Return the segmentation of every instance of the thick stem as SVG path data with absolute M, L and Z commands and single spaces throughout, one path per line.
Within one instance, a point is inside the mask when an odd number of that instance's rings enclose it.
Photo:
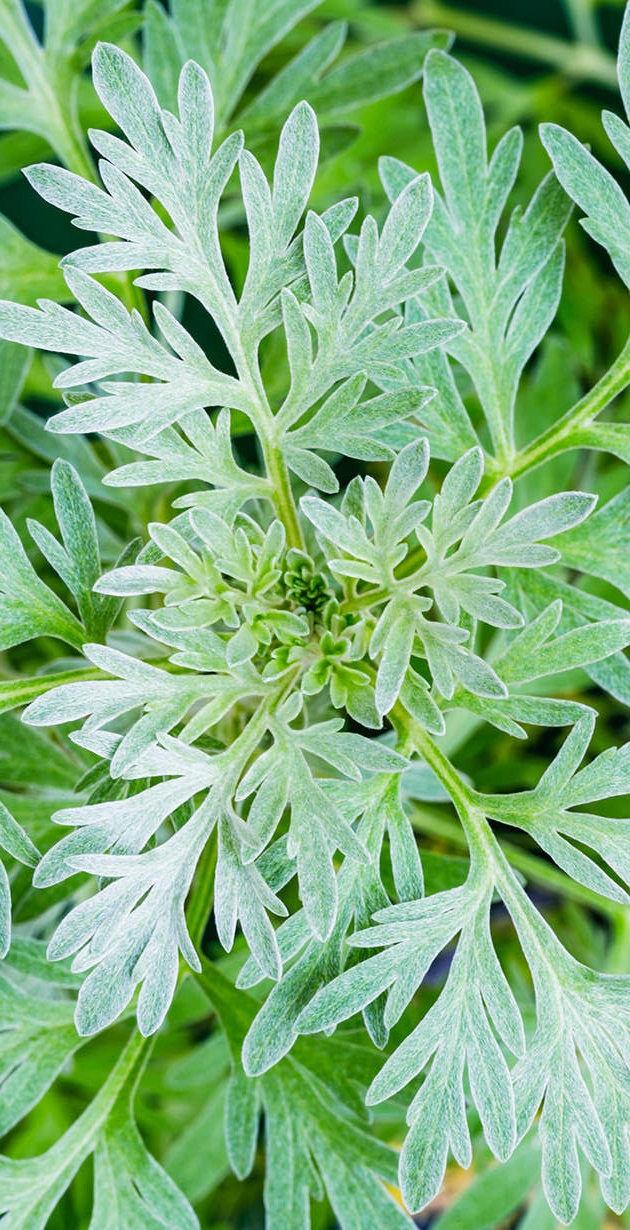
M 101 1098 L 102 1103 L 100 1107 L 99 1122 L 103 1122 L 109 1113 L 129 1077 L 136 1070 L 143 1066 L 148 1052 L 154 1044 L 154 1038 L 143 1037 L 138 1030 L 134 1029 L 114 1068 L 109 1075 L 92 1105 L 95 1106 Z
M 565 0 L 567 12 L 575 38 L 580 43 L 597 47 L 601 47 L 601 41 L 598 28 L 593 0 Z
M 246 764 L 266 731 L 270 715 L 280 702 L 285 686 L 284 680 L 282 686 L 266 699 L 227 752 L 221 754 L 226 760 L 224 773 L 221 779 L 221 790 L 225 800 L 231 796 Z M 200 857 L 186 915 L 188 929 L 194 946 L 201 956 L 201 944 L 207 920 L 213 904 L 215 875 L 218 852 L 216 830 L 209 837 Z M 216 807 L 222 807 L 219 799 Z
M 468 787 L 450 761 L 416 719 L 410 716 L 399 701 L 394 707 L 391 715 L 392 721 L 399 733 L 405 733 L 415 749 L 426 763 L 433 771 L 448 793 L 458 813 L 470 851 L 485 852 L 489 839 L 494 842 L 494 838 L 483 812 L 476 805 L 474 791 Z
M 217 860 L 217 844 L 216 833 L 213 833 L 208 840 L 199 860 L 194 886 L 187 917 L 187 924 L 193 945 L 197 951 L 201 954 L 203 937 L 214 896 L 214 882 Z
M 28 88 L 35 112 L 37 129 L 50 143 L 54 151 L 69 169 L 91 180 L 95 178 L 94 168 L 86 149 L 82 132 L 76 118 L 76 91 L 78 83 L 61 52 L 43 48 L 38 41 L 25 11 L 17 3 L 4 7 L 3 16 L 5 40 Z
M 5 39 L 25 81 L 34 104 L 39 122 L 33 128 L 49 142 L 52 149 L 66 168 L 91 182 L 99 182 L 78 116 L 77 107 L 78 78 L 65 57 L 61 48 L 43 48 L 38 41 L 26 16 L 14 7 L 3 13 L 3 20 L 8 21 L 11 37 Z M 134 286 L 131 273 L 120 273 L 123 299 L 129 309 L 137 308 L 146 323 L 150 321 L 145 297 L 140 289 Z
M 398 701 L 393 711 L 392 716 L 396 726 L 407 734 L 408 739 L 446 788 L 458 812 L 469 810 L 474 801 L 473 791 L 468 787 L 448 758 L 417 720 L 411 717 Z
M 570 410 L 529 445 L 511 457 L 486 459 L 486 471 L 478 494 L 484 496 L 503 477 L 517 478 L 533 470 L 558 454 L 580 446 L 579 430 L 589 426 L 612 401 L 630 385 L 630 337 L 616 360 L 593 388 L 580 399 Z M 397 580 L 412 580 L 412 584 L 428 584 L 428 575 L 412 576 L 418 566 L 422 567 L 426 557 L 422 548 L 411 548 L 399 570 Z M 344 604 L 345 610 L 357 610 L 377 604 L 391 595 L 391 590 L 384 587 L 378 587 L 347 600 Z
M 280 442 L 279 425 L 272 411 L 263 382 L 257 355 L 252 356 L 242 344 L 237 322 L 232 319 L 224 335 L 236 366 L 239 378 L 247 389 L 252 405 L 252 422 L 261 445 L 266 472 L 272 490 L 271 497 L 278 517 L 284 524 L 288 546 L 304 550 L 304 542 L 288 470 Z M 208 310 L 212 315 L 212 308 L 208 305 Z
M 66 72 L 59 74 L 61 79 L 56 86 L 54 77 L 51 81 L 46 80 L 46 95 L 54 109 L 51 118 L 50 140 L 54 150 L 63 164 L 70 170 L 93 183 L 97 180 L 94 165 L 86 147 L 80 127 L 72 113 L 75 109 L 74 96 L 76 92 L 76 82 L 69 81 Z
M 557 962 L 573 961 L 553 932 L 529 899 L 493 832 L 484 812 L 483 798 L 465 784 L 447 757 L 428 734 L 398 703 L 392 714 L 396 726 L 409 732 L 416 749 L 446 788 L 457 810 L 471 855 L 477 854 L 491 870 L 495 885 L 510 913 L 529 961 L 533 959 L 545 967 L 559 987 Z
M 501 848 L 511 866 L 522 873 L 532 883 L 561 894 L 566 898 L 604 913 L 616 922 L 623 914 L 623 907 L 570 878 L 552 864 L 548 863 L 511 842 L 502 840 Z M 413 828 L 419 832 L 440 839 L 461 850 L 468 850 L 468 839 L 460 824 L 455 821 L 428 809 L 423 804 L 410 817 Z
M 127 1081 L 134 1073 L 139 1074 L 149 1051 L 155 1039 L 143 1037 L 135 1028 L 107 1079 L 90 1104 L 49 1152 L 49 1156 L 59 1154 L 59 1166 L 65 1170 L 71 1165 L 76 1171 L 82 1160 L 87 1157 L 93 1148 L 97 1136 L 112 1110 Z
M 219 1018 L 236 1066 L 240 1064 L 241 1051 L 244 1040 L 259 1005 L 250 996 L 247 991 L 235 988 L 218 967 L 206 958 L 202 956 L 202 970 L 194 973 L 194 979 L 207 997 Z
M 509 22 L 501 21 L 433 0 L 417 0 L 411 12 L 421 26 L 444 26 L 470 42 L 484 47 L 513 52 L 519 56 L 545 64 L 570 78 L 591 81 L 617 89 L 616 61 L 612 55 L 598 47 L 583 43 L 574 43 Z
M 611 401 L 630 385 L 630 337 L 616 360 L 597 384 L 574 405 L 570 410 L 529 445 L 515 456 L 508 471 L 501 470 L 499 466 L 489 468 L 486 477 L 486 489 L 507 472 L 514 479 L 536 468 L 554 456 L 576 446 L 575 435 L 578 430 L 588 425 L 609 405 Z
M 482 400 L 483 409 L 488 425 L 497 462 L 502 468 L 509 468 L 515 453 L 513 421 L 513 408 L 508 403 L 500 386 L 499 371 L 496 360 L 496 348 L 489 337 L 485 344 L 488 357 L 486 364 L 487 385 L 485 391 L 486 395 Z
M 281 448 L 263 437 L 261 439 L 266 470 L 273 492 L 273 501 L 278 517 L 284 524 L 288 546 L 304 551 L 304 541 L 287 465 Z

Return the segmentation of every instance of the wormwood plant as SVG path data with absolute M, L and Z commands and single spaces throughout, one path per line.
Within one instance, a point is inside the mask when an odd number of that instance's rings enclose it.
M 7 1228 L 43 1228 L 87 1157 L 94 1155 L 93 1229 L 199 1225 L 189 1201 L 147 1151 L 134 1121 L 134 1097 L 154 1036 L 192 977 L 221 1024 L 186 1062 L 194 1081 L 206 1065 L 232 1069 L 224 1104 L 227 1157 L 240 1178 L 251 1172 L 264 1115 L 266 1219 L 271 1230 L 308 1228 L 311 1198 L 327 1194 L 342 1230 L 411 1225 L 382 1182 L 399 1183 L 406 1208 L 419 1211 L 439 1192 L 449 1154 L 467 1168 L 476 1149 L 531 1162 L 539 1138 L 545 1199 L 563 1224 L 576 1216 L 586 1162 L 598 1173 L 606 1204 L 621 1212 L 630 1200 L 630 975 L 584 966 L 552 929 L 521 870 L 548 867 L 552 883 L 588 902 L 630 903 L 630 827 L 604 804 L 630 790 L 630 745 L 590 753 L 596 711 L 570 693 L 578 670 L 623 704 L 630 696 L 626 489 L 598 508 L 563 466 L 543 471 L 566 486 L 532 500 L 533 483 L 513 484 L 567 451 L 592 449 L 630 461 L 630 426 L 598 418 L 630 381 L 630 343 L 594 389 L 534 436 L 518 418 L 520 377 L 554 320 L 561 292 L 569 196 L 630 286 L 630 206 L 616 182 L 572 136 L 550 124 L 542 135 L 554 165 L 524 210 L 504 215 L 522 155 L 520 130 L 508 131 L 489 158 L 481 103 L 467 70 L 436 46 L 424 61 L 424 96 L 441 182 L 388 156 L 379 167 L 389 210 L 358 222 L 356 198 L 308 211 L 320 151 L 316 116 L 299 101 L 280 130 L 271 178 L 227 121 L 248 71 L 226 82 L 218 120 L 208 74 L 192 59 L 184 63 L 168 110 L 129 54 L 101 42 L 92 58 L 94 86 L 119 133 L 92 131 L 101 184 L 53 164 L 32 165 L 25 174 L 41 197 L 102 238 L 62 262 L 72 307 L 0 303 L 0 335 L 9 342 L 52 352 L 65 407 L 48 422 L 61 450 L 49 477 L 55 519 L 30 520 L 24 544 L 7 514 L 0 518 L 1 645 L 5 651 L 33 639 L 32 673 L 0 683 L 2 709 L 26 707 L 3 756 L 39 758 L 40 781 L 24 782 L 0 804 L 0 838 L 8 866 L 0 872 L 3 1130 L 20 1121 L 89 1037 L 135 1015 L 137 1024 L 89 1105 L 41 1156 L 0 1158 L 0 1208 Z M 533 789 L 487 794 L 457 770 L 458 731 L 478 727 L 524 740 L 540 728 L 561 731 Z M 431 828 L 416 800 L 451 802 L 469 852 L 464 876 L 426 884 L 414 826 Z M 124 488 L 136 493 L 140 533 L 113 562 L 114 531 L 97 508 Z M 240 281 L 225 259 L 220 222 L 225 194 L 248 230 L 249 262 Z M 209 32 L 221 47 L 247 35 L 243 3 L 209 6 Z M 526 978 L 497 957 L 494 918 L 509 917 L 528 973 Z M 10 928 L 10 883 L 24 893 L 25 865 L 43 904 Z M 622 98 L 630 115 L 630 14 L 626 17 L 618 62 Z M 630 166 L 630 129 L 606 113 L 606 132 Z M 409 1126 L 400 1158 L 383 1139 L 403 1106 Z M 442 954 L 442 975 L 419 1016 L 416 995 Z M 297 70 L 274 82 L 278 107 L 292 104 Z M 159 488 L 162 516 L 142 524 L 147 488 Z M 192 299 L 205 320 L 193 338 L 182 317 Z M 311 58 L 321 72 L 332 52 L 323 33 Z M 211 946 L 232 950 L 238 925 L 246 941 L 226 963 Z M 363 1093 L 369 1107 L 395 1101 L 370 1129 Z

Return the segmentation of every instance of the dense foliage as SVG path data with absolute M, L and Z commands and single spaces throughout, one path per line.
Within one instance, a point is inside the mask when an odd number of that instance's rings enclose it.
M 628 532 L 630 427 L 615 415 L 630 380 L 630 341 L 580 396 L 580 339 L 553 332 L 563 293 L 564 235 L 575 203 L 584 230 L 607 254 L 624 287 L 630 287 L 630 206 L 619 181 L 574 135 L 551 122 L 540 133 L 553 167 L 533 185 L 519 126 L 489 144 L 479 91 L 442 29 L 426 29 L 344 51 L 343 21 L 313 22 L 318 0 L 173 0 L 170 12 L 151 0 L 143 14 L 121 0 L 46 0 L 40 43 L 19 0 L 0 0 L 0 123 L 26 130 L 0 157 L 25 163 L 30 188 L 89 237 L 58 264 L 3 219 L 0 379 L 6 511 L 0 513 L 0 847 L 0 1071 L 2 1075 L 0 1208 L 7 1230 L 75 1225 L 97 1230 L 246 1226 L 226 1171 L 263 1187 L 268 1230 L 307 1230 L 312 1225 L 401 1230 L 440 1194 L 449 1160 L 481 1174 L 437 1226 L 491 1228 L 516 1211 L 522 1230 L 623 1213 L 630 1200 L 630 976 L 628 958 L 630 748 L 611 729 L 630 701 Z M 347 114 L 383 98 L 405 115 L 404 88 L 421 78 L 429 134 L 417 161 L 396 146 L 379 161 L 380 186 L 349 193 L 359 131 Z M 617 65 L 622 104 L 630 118 L 630 7 L 626 10 Z M 607 110 L 603 126 L 621 161 L 630 169 L 630 127 Z M 99 116 L 88 141 L 83 133 L 86 106 Z

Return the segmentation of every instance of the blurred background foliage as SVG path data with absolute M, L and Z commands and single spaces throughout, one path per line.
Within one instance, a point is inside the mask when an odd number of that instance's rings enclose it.
M 377 213 L 384 203 L 377 175 L 378 156 L 392 154 L 420 169 L 435 170 L 418 80 L 419 32 L 440 28 L 454 32 L 456 53 L 474 74 L 486 108 L 491 141 L 517 122 L 525 131 L 525 155 L 512 204 L 526 201 L 550 165 L 536 133 L 538 122 L 551 119 L 570 128 L 621 179 L 623 170 L 600 125 L 601 107 L 618 108 L 614 57 L 624 4 L 586 0 L 379 0 L 328 0 L 311 6 L 295 0 L 296 15 L 311 7 L 257 65 L 240 102 L 225 98 L 223 124 L 243 127 L 262 161 L 271 153 L 278 116 L 247 111 L 252 100 L 314 38 L 337 22 L 347 22 L 347 39 L 336 63 L 342 66 L 386 40 L 398 40 L 387 61 L 364 59 L 333 88 L 314 83 L 309 93 L 322 118 L 325 161 L 315 192 L 318 209 L 352 192 Z M 95 238 L 72 227 L 68 219 L 38 199 L 19 172 L 22 166 L 50 157 L 81 173 L 94 174 L 84 133 L 107 122 L 89 80 L 89 55 L 98 37 L 114 41 L 143 60 L 167 99 L 179 58 L 186 58 L 180 30 L 156 0 L 144 6 L 122 0 L 57 0 L 21 7 L 19 0 L 0 0 L 0 295 L 31 303 L 41 296 L 69 301 L 57 257 Z M 259 1230 L 262 1226 L 263 1149 L 251 1178 L 241 1185 L 230 1175 L 221 1127 L 228 1069 L 227 1048 L 200 990 L 184 981 L 168 1025 L 157 1041 L 137 1099 L 138 1123 L 150 1147 L 195 1204 L 204 1230 Z M 97 505 L 104 562 L 109 563 L 148 519 L 167 519 L 172 491 L 103 489 L 100 480 L 109 463 L 102 443 L 45 435 L 42 421 L 60 399 L 52 387 L 56 361 L 38 356 L 25 361 L 22 349 L 3 344 L 0 361 L 0 499 L 20 531 L 32 515 L 52 526 L 48 465 L 59 452 L 77 465 Z M 555 326 L 525 378 L 518 411 L 524 441 L 538 433 L 601 375 L 630 333 L 630 304 L 608 261 L 573 220 L 569 229 L 565 293 Z M 556 1225 L 537 1192 L 538 1158 L 527 1142 L 504 1167 L 495 1167 L 478 1139 L 474 1172 L 449 1171 L 443 1194 L 417 1225 L 442 1230 L 552 1230 Z M 14 717 L 0 717 L 0 793 L 44 849 L 52 840 L 49 812 L 69 799 L 86 762 L 70 743 L 21 728 Z M 594 898 L 528 849 L 525 842 L 510 852 L 563 940 L 581 960 L 609 970 L 630 970 L 630 930 L 625 910 Z M 15 1157 L 42 1152 L 68 1127 L 105 1078 L 127 1034 L 123 1024 L 84 1045 L 40 1104 L 6 1139 L 3 1148 Z M 483 791 L 531 787 L 547 761 L 556 736 L 539 735 L 524 746 L 467 718 L 451 723 L 448 737 L 462 767 Z M 423 783 L 414 818 L 426 863 L 429 892 L 463 881 L 467 865 L 461 832 L 448 806 Z M 523 480 L 534 499 L 575 480 L 606 498 L 627 486 L 626 466 L 611 458 L 585 462 L 581 454 L 569 454 Z M 562 680 L 563 694 L 588 697 L 601 711 L 597 750 L 630 737 L 626 705 L 600 701 L 595 685 L 581 672 Z M 43 934 L 55 892 L 34 894 L 23 871 L 13 875 L 19 935 Z M 90 1220 L 91 1172 L 86 1164 L 50 1222 L 51 1230 L 82 1230 Z M 225 253 L 237 282 L 247 265 L 246 234 L 239 208 L 228 198 L 223 216 Z M 43 641 L 1 658 L 3 676 L 46 669 L 56 648 Z M 586 1172 L 584 1199 L 575 1230 L 604 1230 L 630 1222 L 607 1214 Z M 525 1001 L 529 995 L 506 916 L 495 919 L 503 960 Z M 394 1143 L 403 1133 L 404 1107 L 387 1107 L 375 1128 Z M 437 965 L 410 1012 L 416 1017 L 429 1006 L 447 967 Z M 333 1230 L 331 1210 L 323 1203 L 313 1209 L 313 1230 Z M 235 972 L 242 956 L 220 957 L 209 931 L 206 946 L 228 972 Z M 202 321 L 185 319 L 210 351 L 219 346 Z M 130 280 L 111 278 L 128 301 L 146 310 Z M 47 792 L 30 790 L 44 757 L 50 772 Z M 628 395 L 610 413 L 624 417 Z M 213 51 L 197 38 L 198 59 Z M 593 591 L 607 597 L 606 582 Z M 203 26 L 203 0 L 196 5 Z

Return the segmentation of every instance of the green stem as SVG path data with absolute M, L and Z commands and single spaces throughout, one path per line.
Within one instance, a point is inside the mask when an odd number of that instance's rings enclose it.
M 16 0 L 10 0 L 2 6 L 3 39 L 27 86 L 35 90 L 43 74 L 42 69 L 43 51 L 36 37 L 25 10 Z
M 252 422 L 261 445 L 266 472 L 271 488 L 271 498 L 279 518 L 284 524 L 288 546 L 303 550 L 305 546 L 289 474 L 281 444 L 280 425 L 273 413 L 265 389 L 257 356 L 252 357 L 242 343 L 237 323 L 230 319 L 228 329 L 225 335 L 240 379 L 247 388 L 252 405 Z
M 234 993 L 234 988 L 232 984 L 221 972 L 214 963 L 204 956 L 202 960 L 202 970 L 195 974 L 195 979 L 208 995 L 211 1000 L 221 1002 L 224 997 Z
M 216 833 L 213 833 L 208 840 L 200 858 L 199 862 L 187 917 L 187 924 L 193 945 L 201 954 L 203 937 L 209 913 L 213 903 L 214 889 L 214 882 L 217 860 L 217 844 Z
M 499 458 L 487 458 L 486 471 L 479 491 L 480 495 L 486 495 L 501 477 L 516 479 L 540 466 L 558 454 L 580 446 L 580 430 L 585 428 L 621 393 L 630 385 L 630 337 L 615 361 L 594 387 L 557 421 L 528 446 L 504 461 Z M 413 576 L 415 569 L 424 565 L 425 552 L 417 547 L 410 550 L 398 571 L 397 581 L 411 580 L 413 585 L 428 583 L 428 576 Z M 378 587 L 347 600 L 343 604 L 345 610 L 357 610 L 377 604 L 391 596 L 391 590 L 384 587 Z
M 502 841 L 501 847 L 510 865 L 518 870 L 531 882 L 559 893 L 578 904 L 595 908 L 617 920 L 623 912 L 618 905 L 571 879 L 553 865 L 546 863 L 513 843 Z M 460 824 L 422 805 L 411 816 L 411 822 L 414 829 L 429 836 L 441 838 L 457 848 L 468 850 L 468 839 Z
M 225 770 L 221 779 L 222 796 L 227 799 L 232 795 L 244 767 L 266 731 L 270 715 L 280 702 L 286 685 L 286 679 L 262 704 L 228 751 L 220 754 L 225 758 Z M 218 854 L 216 828 L 206 842 L 198 863 L 194 886 L 192 890 L 186 916 L 188 929 L 194 946 L 201 956 L 201 944 L 207 920 L 213 904 L 215 875 Z M 222 807 L 219 799 L 217 807 Z
M 63 65 L 53 70 L 45 82 L 46 101 L 51 107 L 51 125 L 50 140 L 56 154 L 68 169 L 92 182 L 96 182 L 95 168 L 85 143 L 82 132 L 75 115 L 76 107 L 75 101 L 77 82 L 72 80 Z
M 272 443 L 263 436 L 261 438 L 265 465 L 273 493 L 273 501 L 279 518 L 284 524 L 288 546 L 304 551 L 304 541 L 287 466 L 281 447 Z
M 134 1071 L 138 1073 L 155 1039 L 143 1037 L 135 1028 L 107 1079 L 90 1104 L 68 1130 L 48 1151 L 49 1158 L 59 1154 L 59 1171 L 69 1169 L 74 1173 L 93 1149 L 97 1135 L 110 1114 L 126 1083 Z
M 194 973 L 195 980 L 209 1000 L 219 1018 L 236 1066 L 239 1062 L 243 1043 L 259 1005 L 246 991 L 236 989 L 215 964 L 202 956 L 202 970 Z
M 411 12 L 420 26 L 445 26 L 472 43 L 513 53 L 521 57 L 545 64 L 572 79 L 591 81 L 617 89 L 616 60 L 609 52 L 591 44 L 572 42 L 509 22 L 505 22 L 442 3 L 438 0 L 417 0 Z
M 154 1043 L 154 1038 L 143 1037 L 135 1027 L 115 1066 L 97 1095 L 92 1106 L 97 1107 L 97 1116 L 99 1125 L 105 1120 L 127 1081 L 134 1071 L 139 1068 Z
M 34 127 L 45 139 L 66 168 L 93 183 L 98 182 L 94 164 L 89 152 L 77 112 L 78 77 L 69 65 L 61 48 L 42 47 L 36 38 L 30 23 L 21 6 L 11 5 L 3 10 L 5 40 L 28 88 L 30 101 L 34 110 Z M 146 324 L 149 320 L 145 297 L 141 290 L 133 285 L 132 274 L 125 272 L 120 274 L 124 301 L 129 309 L 138 308 Z
M 399 734 L 406 733 L 415 749 L 425 762 L 433 771 L 448 793 L 457 811 L 471 853 L 485 851 L 489 839 L 494 842 L 494 836 L 483 813 L 476 805 L 475 792 L 467 786 L 451 762 L 417 720 L 409 715 L 399 700 L 392 711 L 391 718 Z
M 30 678 L 15 677 L 8 679 L 0 678 L 0 714 L 29 703 L 54 687 L 69 683 L 106 680 L 110 677 L 98 668 L 89 668 L 48 674 L 40 677 Z
M 617 907 L 612 941 L 608 957 L 607 968 L 607 974 L 627 974 L 630 964 L 630 916 L 627 909 Z
M 82 132 L 74 114 L 77 82 L 61 53 L 55 54 L 40 45 L 22 5 L 11 3 L 3 6 L 4 39 L 29 91 L 29 105 L 33 110 L 32 119 L 38 131 L 48 141 L 61 161 L 71 170 L 94 181 L 94 168 L 86 149 Z
M 515 454 L 513 419 L 513 407 L 506 400 L 499 377 L 501 360 L 498 348 L 487 333 L 486 339 L 481 338 L 480 342 L 484 347 L 487 358 L 486 365 L 487 385 L 485 390 L 486 396 L 481 399 L 497 461 L 502 467 L 509 467 Z
M 492 875 L 493 882 L 511 916 L 522 948 L 534 976 L 537 996 L 553 994 L 559 1015 L 563 1013 L 567 987 L 571 982 L 576 963 L 530 899 L 518 877 L 503 845 L 499 843 L 487 819 L 483 806 L 483 797 L 464 783 L 452 764 L 423 728 L 398 704 L 392 713 L 398 729 L 406 729 L 411 734 L 414 746 L 445 787 L 457 810 L 470 852 L 472 866 L 476 855 L 478 865 L 483 865 Z M 596 905 L 601 909 L 604 901 L 598 895 Z M 622 949 L 627 945 L 627 932 L 622 939 Z M 540 969 L 545 971 L 544 981 L 540 981 Z M 616 907 L 615 918 L 620 913 Z
M 490 462 L 484 482 L 485 491 L 506 473 L 513 478 L 517 478 L 539 466 L 556 455 L 580 445 L 575 433 L 588 425 L 622 392 L 630 385 L 630 337 L 616 360 L 597 384 L 574 405 L 570 410 L 529 445 L 514 456 L 510 469 L 506 471 Z
M 465 784 L 450 761 L 427 733 L 398 703 L 392 715 L 397 728 L 409 731 L 416 749 L 445 787 L 457 810 L 471 855 L 480 855 L 486 866 L 491 868 L 495 885 L 511 915 L 529 963 L 536 961 L 547 970 L 560 997 L 562 984 L 557 972 L 564 964 L 570 969 L 575 962 L 530 900 L 514 871 L 512 848 L 508 859 L 506 850 L 498 841 L 485 815 L 482 796 Z M 597 907 L 606 909 L 605 900 L 597 896 Z M 520 855 L 522 870 L 532 870 L 531 864 L 526 868 Z
M 584 45 L 589 45 L 600 48 L 601 44 L 592 0 L 565 0 L 565 4 L 574 35 L 577 41 Z

